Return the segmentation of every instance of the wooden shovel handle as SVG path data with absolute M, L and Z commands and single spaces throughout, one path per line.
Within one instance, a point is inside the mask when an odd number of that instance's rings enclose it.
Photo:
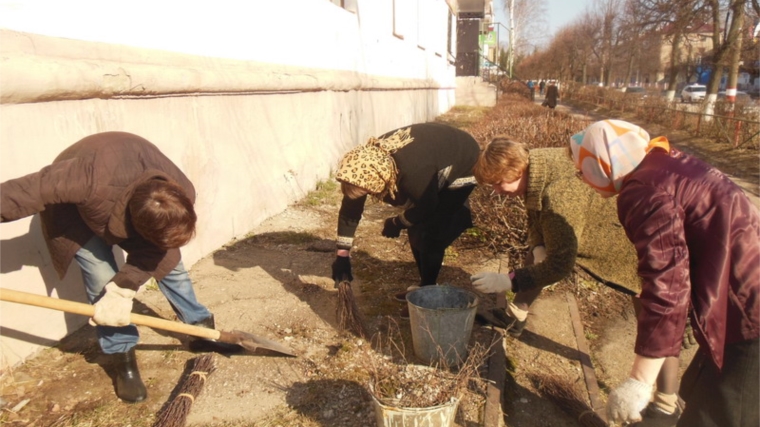
M 4 301 L 46 308 L 76 314 L 92 317 L 96 308 L 92 305 L 13 290 L 0 288 L 0 301 Z M 217 330 L 167 320 L 159 318 L 131 313 L 130 318 L 131 322 L 135 324 L 173 332 L 181 333 L 202 338 L 219 340 L 221 332 Z

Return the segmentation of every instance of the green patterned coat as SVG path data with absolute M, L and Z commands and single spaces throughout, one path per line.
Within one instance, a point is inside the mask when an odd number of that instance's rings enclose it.
M 565 148 L 531 149 L 529 156 L 528 178 L 525 201 L 528 217 L 528 243 L 531 249 L 539 245 L 546 246 L 547 256 L 544 262 L 517 269 L 513 281 L 513 290 L 517 292 L 537 287 L 545 287 L 568 277 L 576 263 L 593 276 L 610 286 L 631 294 L 639 294 L 642 284 L 637 274 L 637 258 L 634 247 L 627 238 L 617 216 L 616 197 L 604 199 L 576 176 L 574 166 Z

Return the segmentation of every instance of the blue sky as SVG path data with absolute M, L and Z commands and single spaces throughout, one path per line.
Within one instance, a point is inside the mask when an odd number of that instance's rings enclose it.
M 585 12 L 587 8 L 593 4 L 593 0 L 547 0 L 548 8 L 547 14 L 550 26 L 550 31 L 553 33 L 562 26 L 569 23 Z
M 583 14 L 586 8 L 593 5 L 593 0 L 545 0 L 547 5 L 547 13 L 545 18 L 548 22 L 550 35 L 554 35 L 559 28 L 573 21 L 578 17 Z M 503 4 L 505 0 L 493 0 L 496 13 L 496 20 L 507 26 L 508 22 Z M 506 41 L 508 37 L 500 33 L 500 39 Z

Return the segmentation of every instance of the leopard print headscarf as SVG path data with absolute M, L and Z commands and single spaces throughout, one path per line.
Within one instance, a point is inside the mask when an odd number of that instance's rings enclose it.
M 341 182 L 345 182 L 367 190 L 374 197 L 381 201 L 387 195 L 394 199 L 397 191 L 397 180 L 398 170 L 391 154 L 413 141 L 414 138 L 410 136 L 410 127 L 396 130 L 392 135 L 381 139 L 371 137 L 366 144 L 353 149 L 346 154 L 341 161 L 335 178 Z

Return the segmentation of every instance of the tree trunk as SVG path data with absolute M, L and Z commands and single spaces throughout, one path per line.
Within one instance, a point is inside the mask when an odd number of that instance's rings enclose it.
M 720 49 L 715 49 L 716 53 L 714 57 L 716 58 L 714 66 L 716 71 L 711 78 L 707 93 L 706 100 L 703 110 L 707 122 L 711 119 L 710 115 L 714 113 L 714 105 L 717 98 L 717 91 L 722 73 L 717 72 L 718 69 L 722 70 L 725 63 L 726 56 L 728 56 L 728 67 L 729 69 L 726 87 L 726 100 L 730 103 L 729 110 L 733 111 L 737 86 L 739 64 L 740 60 L 742 41 L 742 30 L 744 22 L 745 10 L 745 0 L 732 0 L 729 11 L 733 15 L 726 39 Z M 717 14 L 713 13 L 713 21 L 715 22 Z M 715 3 L 714 8 L 719 6 Z
M 678 27 L 673 36 L 673 41 L 669 67 L 669 74 L 667 90 L 668 90 L 668 99 L 673 99 L 675 95 L 676 84 L 680 61 L 679 60 L 680 48 L 682 36 L 682 30 Z
M 582 65 L 582 80 L 583 84 L 587 84 L 587 64 L 584 62 Z
M 742 45 L 742 32 L 744 20 L 744 13 L 745 9 L 743 0 L 737 0 L 733 2 L 732 8 L 734 15 L 730 29 L 728 39 L 731 43 L 730 65 L 726 90 L 726 98 L 732 105 L 732 109 L 735 101 L 737 86 L 739 65 Z

